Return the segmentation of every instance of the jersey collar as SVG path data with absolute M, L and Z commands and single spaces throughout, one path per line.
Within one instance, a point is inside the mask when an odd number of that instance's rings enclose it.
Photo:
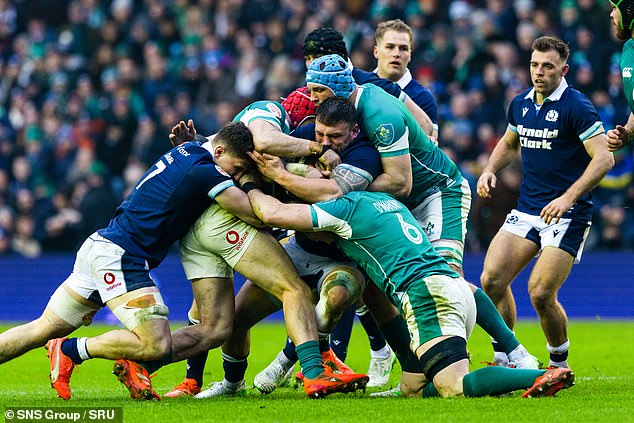
M 213 160 L 214 157 L 212 141 L 207 141 L 203 143 L 202 142 L 201 147 L 202 147 L 208 151 L 211 155 Z M 215 158 L 214 161 L 215 163 Z
M 397 81 L 394 83 L 398 84 L 401 89 L 404 90 L 407 85 L 411 82 L 413 78 L 412 78 L 410 70 L 407 67 L 406 70 L 403 76 Z M 378 75 L 378 67 L 373 70 L 373 74 L 374 73 Z
M 405 89 L 405 88 L 412 80 L 411 72 L 407 67 L 406 70 L 403 76 L 396 82 L 400 87 L 401 89 Z
M 552 94 L 545 99 L 544 98 L 544 103 L 551 101 L 556 101 L 560 100 L 563 93 L 568 86 L 566 79 L 563 76 L 560 84 Z M 535 89 L 533 87 L 527 94 L 524 98 L 530 100 L 534 102 Z

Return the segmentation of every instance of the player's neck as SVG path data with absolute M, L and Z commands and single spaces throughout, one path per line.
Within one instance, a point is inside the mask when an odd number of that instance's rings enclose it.
M 398 82 L 404 75 L 404 73 L 399 75 L 391 74 L 387 74 L 380 72 L 382 71 L 377 71 L 377 75 L 382 78 L 389 80 L 395 83 L 399 83 Z
M 534 97 L 534 103 L 537 104 L 543 104 L 545 99 L 545 98 L 549 97 L 546 95 L 546 96 L 542 93 L 535 92 Z

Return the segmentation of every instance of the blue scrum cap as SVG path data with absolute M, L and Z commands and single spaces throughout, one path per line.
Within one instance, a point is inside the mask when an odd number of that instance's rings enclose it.
M 309 66 L 306 75 L 306 82 L 317 84 L 327 87 L 337 96 L 341 96 L 348 99 L 355 87 L 355 83 L 352 74 L 352 68 L 348 64 L 341 56 L 335 54 L 331 54 L 315 59 Z

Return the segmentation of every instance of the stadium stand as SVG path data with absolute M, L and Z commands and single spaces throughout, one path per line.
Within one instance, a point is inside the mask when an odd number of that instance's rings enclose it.
M 609 2 L 602 0 L 456 0 L 448 2 L 405 0 L 217 0 L 175 0 L 56 0 L 52 3 L 44 0 L 0 1 L 0 256 L 36 257 L 47 252 L 74 252 L 86 235 L 105 225 L 126 190 L 151 163 L 170 147 L 166 133 L 180 119 L 193 118 L 200 133 L 213 133 L 247 103 L 261 99 L 278 99 L 303 84 L 304 66 L 302 44 L 305 34 L 320 26 L 331 26 L 343 33 L 354 65 L 372 71 L 375 23 L 400 17 L 414 29 L 416 39 L 410 67 L 415 78 L 434 93 L 439 104 L 440 143 L 474 185 L 489 152 L 504 130 L 507 101 L 530 84 L 526 64 L 531 40 L 540 35 L 555 33 L 571 45 L 569 83 L 593 99 L 607 129 L 627 120 L 629 110 L 622 91 L 618 61 L 621 47 L 610 33 Z M 634 217 L 633 154 L 630 146 L 600 189 L 592 232 L 585 251 L 634 249 Z M 474 200 L 466 252 L 483 252 L 517 194 L 518 167 L 511 167 L 500 181 L 505 187 L 492 201 Z

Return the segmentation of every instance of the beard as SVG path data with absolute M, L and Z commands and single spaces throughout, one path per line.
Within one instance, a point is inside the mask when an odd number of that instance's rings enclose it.
M 625 41 L 633 37 L 631 31 L 619 26 L 616 26 L 615 30 L 615 34 L 618 40 Z

